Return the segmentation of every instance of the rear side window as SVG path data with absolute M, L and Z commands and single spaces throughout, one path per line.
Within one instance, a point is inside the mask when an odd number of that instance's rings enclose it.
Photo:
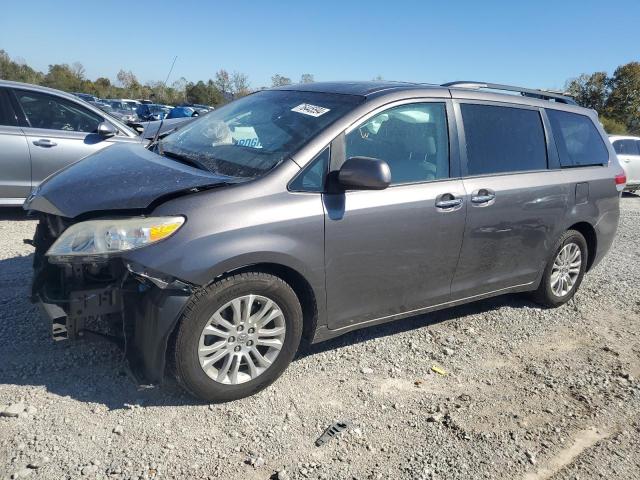
M 640 155 L 640 142 L 632 139 L 623 139 L 621 140 L 617 140 L 613 142 L 613 146 L 617 154 L 624 155 Z
M 541 116 L 537 110 L 498 106 L 471 104 L 462 104 L 461 107 L 467 151 L 467 175 L 479 175 L 547 169 L 547 156 L 545 136 Z
M 599 165 L 607 164 L 609 155 L 605 144 L 591 119 L 584 115 L 550 109 L 546 111 L 551 124 L 562 167 L 573 167 Z

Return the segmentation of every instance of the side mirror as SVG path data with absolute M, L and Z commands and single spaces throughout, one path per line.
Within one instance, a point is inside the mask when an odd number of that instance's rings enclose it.
M 97 128 L 97 133 L 101 136 L 107 138 L 105 137 L 110 137 L 115 136 L 118 132 L 118 131 L 115 126 L 114 126 L 110 123 L 106 121 L 100 122 Z
M 391 181 L 391 174 L 389 166 L 385 161 L 379 159 L 367 157 L 351 157 L 345 161 L 338 173 L 338 180 L 340 185 L 346 189 L 355 190 L 382 190 L 388 187 Z

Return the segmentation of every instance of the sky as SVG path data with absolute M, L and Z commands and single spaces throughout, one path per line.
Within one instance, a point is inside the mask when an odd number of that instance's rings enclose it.
M 49 64 L 82 62 L 90 79 L 105 76 L 114 80 L 119 69 L 132 70 L 141 82 L 165 80 L 175 55 L 177 59 L 169 84 L 181 77 L 191 81 L 211 79 L 219 68 L 247 74 L 252 88 L 271 85 L 271 75 L 278 73 L 298 82 L 302 73 L 312 73 L 317 81 L 342 80 L 370 80 L 378 76 L 391 80 L 441 83 L 460 79 L 510 84 L 536 88 L 562 88 L 566 80 L 593 71 L 612 71 L 619 65 L 640 59 L 640 0 L 605 2 L 600 0 L 422 1 L 390 0 L 248 1 L 101 1 L 7 1 L 0 17 L 0 48 L 45 73 Z

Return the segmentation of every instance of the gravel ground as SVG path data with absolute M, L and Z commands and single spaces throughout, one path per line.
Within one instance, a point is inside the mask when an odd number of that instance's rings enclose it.
M 21 241 L 32 236 L 35 225 L 16 212 L 0 211 L 0 412 L 0 477 L 133 479 L 146 478 L 296 479 L 309 478 L 337 479 L 400 478 L 425 479 L 537 479 L 640 478 L 640 288 L 637 283 L 640 276 L 640 197 L 623 196 L 621 223 L 615 245 L 601 265 L 587 276 L 574 302 L 554 310 L 542 310 L 521 296 L 508 296 L 367 329 L 305 349 L 277 383 L 254 397 L 223 405 L 198 405 L 170 381 L 161 388 L 138 389 L 125 374 L 119 351 L 108 344 L 53 344 L 36 308 L 27 301 L 32 249 Z M 319 448 L 313 443 L 325 428 L 337 420 L 349 420 L 350 428 Z M 446 376 L 431 371 L 434 364 L 444 369 Z

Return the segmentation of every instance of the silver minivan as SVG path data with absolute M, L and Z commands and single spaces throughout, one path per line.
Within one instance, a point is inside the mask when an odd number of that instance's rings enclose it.
M 141 140 L 136 132 L 118 120 L 73 95 L 49 88 L 8 81 L 0 81 L 0 206 L 20 206 L 34 187 L 51 174 L 73 162 L 115 143 L 127 142 L 140 144 Z
M 76 339 L 99 333 L 125 345 L 130 365 L 148 382 L 161 382 L 169 362 L 183 387 L 205 401 L 226 401 L 253 394 L 276 380 L 297 353 L 302 338 L 315 343 L 349 331 L 502 294 L 525 291 L 546 308 L 562 305 L 574 296 L 585 274 L 600 262 L 613 242 L 619 220 L 619 199 L 626 177 L 594 111 L 581 108 L 562 95 L 501 85 L 466 82 L 435 86 L 407 83 L 347 82 L 304 84 L 256 92 L 205 115 L 146 147 L 120 144 L 90 156 L 44 181 L 24 205 L 40 219 L 35 238 L 33 299 L 44 307 L 55 340 Z

